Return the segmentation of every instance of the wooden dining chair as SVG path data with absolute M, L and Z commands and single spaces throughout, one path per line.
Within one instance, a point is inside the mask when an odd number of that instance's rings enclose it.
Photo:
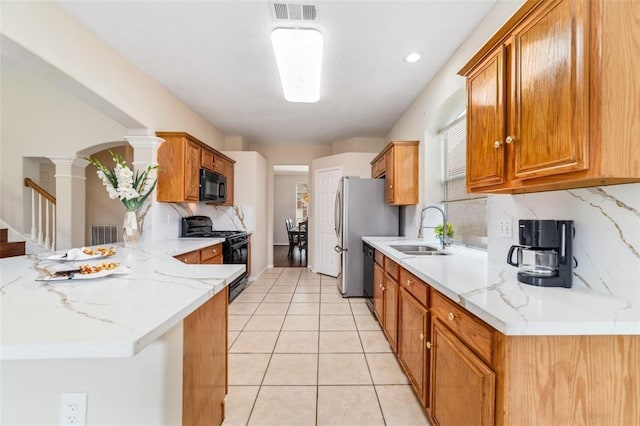
M 285 219 L 285 224 L 288 236 L 289 244 L 288 257 L 292 257 L 294 248 L 298 243 L 298 237 L 294 231 L 293 230 L 293 220 L 291 219 Z

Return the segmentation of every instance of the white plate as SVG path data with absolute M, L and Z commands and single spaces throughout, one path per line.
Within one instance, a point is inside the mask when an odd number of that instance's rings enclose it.
M 47 257 L 46 260 L 55 261 L 85 261 L 90 260 L 99 259 L 111 256 L 115 253 L 109 255 L 105 255 L 98 253 L 91 255 L 86 254 L 82 251 L 84 248 L 82 249 L 70 249 L 67 253 L 54 255 Z
M 88 280 L 106 277 L 112 275 L 123 275 L 128 274 L 132 272 L 130 268 L 123 265 L 121 265 L 116 268 L 111 270 L 103 270 L 95 273 L 85 274 L 75 273 L 72 277 L 66 276 L 48 276 L 40 278 L 35 281 L 65 281 Z

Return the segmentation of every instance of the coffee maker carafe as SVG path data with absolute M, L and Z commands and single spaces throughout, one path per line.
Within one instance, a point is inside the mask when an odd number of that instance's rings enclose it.
M 519 268 L 517 275 L 518 281 L 528 284 L 545 287 L 563 287 L 570 288 L 572 284 L 573 254 L 572 252 L 574 231 L 573 221 L 539 220 L 519 220 L 519 245 L 512 245 L 507 256 L 507 263 Z M 513 251 L 517 252 L 517 261 L 513 262 Z

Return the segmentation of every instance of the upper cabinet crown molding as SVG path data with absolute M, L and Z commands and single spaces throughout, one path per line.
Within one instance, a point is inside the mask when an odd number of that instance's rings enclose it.
M 532 192 L 623 183 L 640 181 L 640 144 L 634 143 L 640 130 L 640 122 L 637 118 L 637 106 L 640 101 L 640 86 L 634 76 L 640 68 L 640 2 L 621 2 L 601 0 L 544 0 L 526 2 L 458 73 L 467 78 L 467 187 L 470 192 L 501 193 Z
M 419 173 L 419 156 L 418 141 L 392 141 L 371 161 L 373 178 L 385 178 L 386 182 L 385 187 L 385 199 L 387 204 L 396 205 L 409 205 L 418 204 L 419 200 L 419 183 L 418 179 Z

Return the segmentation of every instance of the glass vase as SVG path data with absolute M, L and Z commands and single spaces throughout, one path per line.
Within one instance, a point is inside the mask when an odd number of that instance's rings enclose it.
M 140 234 L 139 223 L 136 211 L 127 211 L 125 215 L 123 227 L 123 240 L 126 246 L 130 246 L 134 245 L 138 242 L 140 238 Z

